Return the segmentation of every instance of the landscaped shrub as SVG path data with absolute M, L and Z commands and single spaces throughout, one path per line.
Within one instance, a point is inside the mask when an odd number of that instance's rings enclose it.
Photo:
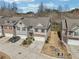
M 27 44 L 27 41 L 25 39 L 22 44 L 25 45 Z
M 35 39 L 32 37 L 28 37 L 27 39 L 26 37 L 26 41 L 25 39 L 22 44 L 25 45 L 30 45 Z

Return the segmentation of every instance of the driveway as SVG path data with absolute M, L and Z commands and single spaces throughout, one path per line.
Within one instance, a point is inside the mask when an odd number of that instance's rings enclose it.
M 34 39 L 36 40 L 33 42 L 34 43 L 30 45 L 29 48 L 31 50 L 35 52 L 39 52 L 40 53 L 44 45 L 45 41 L 45 39 L 41 37 L 40 39 L 39 37 Z
M 71 49 L 72 59 L 79 59 L 79 46 L 73 45 L 69 45 L 70 49 Z
M 0 51 L 4 52 L 5 53 L 11 57 L 11 59 L 59 59 L 61 58 L 50 57 L 46 55 L 40 53 L 41 50 L 43 46 L 45 41 L 37 41 L 40 39 L 36 40 L 27 48 L 23 48 L 23 47 L 16 44 L 17 43 L 13 44 L 9 42 L 5 43 L 0 43 Z M 42 38 L 41 37 L 41 39 L 42 39 Z M 5 40 L 5 39 L 4 38 L 4 40 Z M 20 41 L 19 40 L 19 42 L 20 42 Z

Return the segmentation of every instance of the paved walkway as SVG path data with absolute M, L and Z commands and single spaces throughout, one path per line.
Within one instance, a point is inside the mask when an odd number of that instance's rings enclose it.
M 40 41 L 36 40 L 36 41 L 32 43 L 34 44 L 32 44 L 27 48 L 23 47 L 19 45 L 14 45 L 17 43 L 14 44 L 13 42 L 13 44 L 9 42 L 7 42 L 6 43 L 5 38 L 3 41 L 1 40 L 0 42 L 3 42 L 4 41 L 5 41 L 4 44 L 2 43 L 0 43 L 0 52 L 1 51 L 5 53 L 11 57 L 11 59 L 58 59 L 60 58 L 50 57 L 48 56 L 40 53 L 41 50 L 43 46 L 44 42 L 45 41 Z M 19 42 L 21 42 L 20 40 Z
M 72 59 L 79 59 L 79 46 L 75 45 L 69 45 L 70 49 L 71 49 Z

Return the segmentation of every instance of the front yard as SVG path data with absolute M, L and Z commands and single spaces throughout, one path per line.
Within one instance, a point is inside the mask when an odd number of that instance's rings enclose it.
M 53 57 L 54 55 L 54 57 L 58 57 L 61 58 L 59 57 L 67 59 L 71 59 L 71 56 L 68 55 L 70 55 L 67 51 L 67 49 L 65 45 L 61 42 L 58 36 L 56 31 L 51 31 L 51 34 L 49 40 L 48 38 L 48 42 L 45 43 L 43 49 L 42 48 L 42 53 L 46 54 Z

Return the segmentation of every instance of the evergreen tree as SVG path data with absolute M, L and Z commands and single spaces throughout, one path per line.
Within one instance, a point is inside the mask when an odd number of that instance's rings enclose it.
M 12 10 L 16 11 L 17 10 L 17 6 L 15 2 L 13 2 L 12 5 Z
M 1 11 L 2 10 L 6 9 L 6 6 L 4 0 L 2 0 L 1 3 L 2 3 L 1 7 Z
M 44 12 L 44 6 L 42 2 L 41 3 L 39 6 L 38 13 L 40 13 Z
M 63 6 L 59 5 L 57 10 L 59 11 L 57 12 L 62 12 L 63 10 L 62 11 L 62 7 Z

